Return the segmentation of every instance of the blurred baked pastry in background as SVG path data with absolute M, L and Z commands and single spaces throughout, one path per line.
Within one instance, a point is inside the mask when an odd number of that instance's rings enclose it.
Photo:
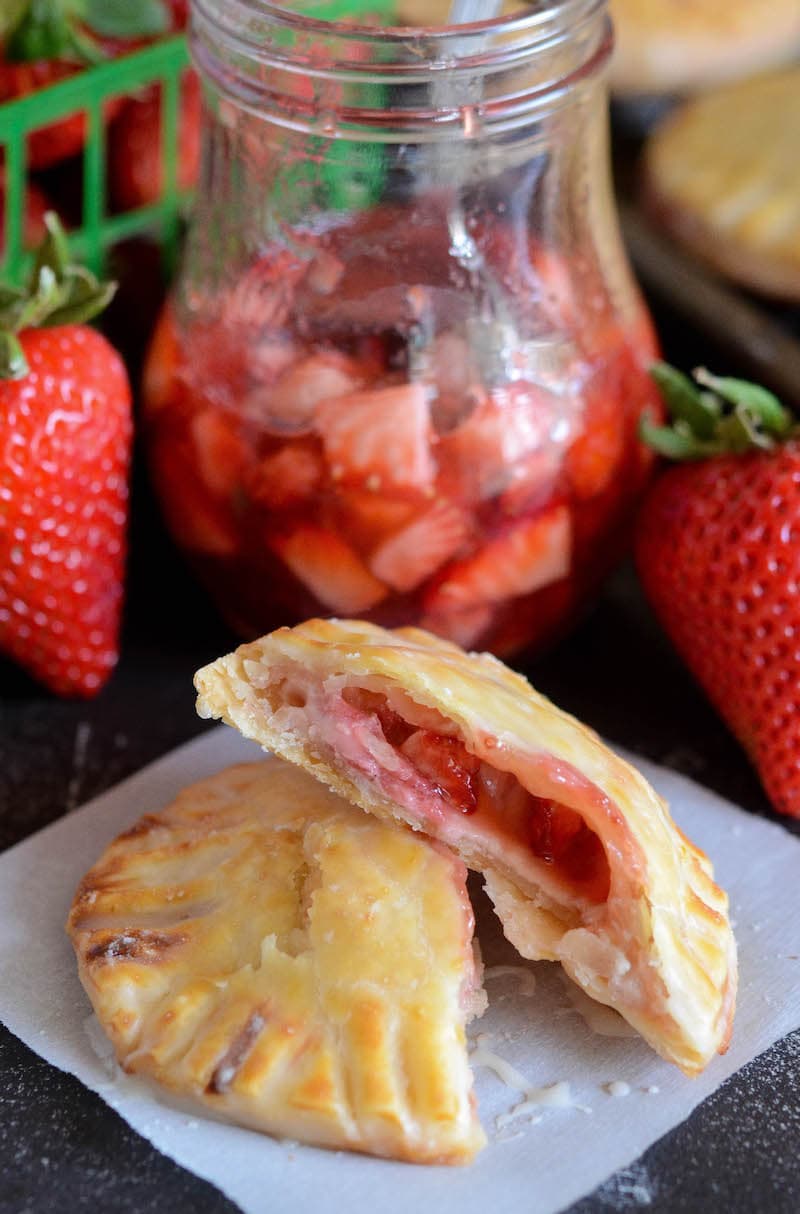
M 616 47 L 611 70 L 612 89 L 617 93 L 629 95 L 696 91 L 786 62 L 800 52 L 800 0 L 609 0 L 616 31 Z
M 644 191 L 647 208 L 659 223 L 694 254 L 740 284 L 776 298 L 800 302 L 800 70 L 798 66 L 723 87 L 675 110 L 654 132 L 645 150 Z

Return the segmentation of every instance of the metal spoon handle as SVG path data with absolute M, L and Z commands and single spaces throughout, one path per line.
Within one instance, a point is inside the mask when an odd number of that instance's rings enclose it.
M 488 21 L 498 15 L 502 6 L 502 0 L 453 0 L 450 10 L 448 19 L 450 25 L 467 24 L 483 20 Z

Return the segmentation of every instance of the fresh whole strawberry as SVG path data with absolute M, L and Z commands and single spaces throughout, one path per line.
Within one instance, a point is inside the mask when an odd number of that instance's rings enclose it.
M 109 170 L 112 196 L 117 207 L 124 212 L 152 204 L 159 200 L 165 185 L 163 172 L 161 106 L 159 88 L 147 89 L 141 96 L 128 98 L 114 123 L 111 134 Z M 179 190 L 190 190 L 197 181 L 200 158 L 202 96 L 199 78 L 189 69 L 181 82 L 179 108 L 177 184 Z
M 126 53 L 148 41 L 177 30 L 185 21 L 185 12 L 179 0 L 11 0 L 8 13 L 0 12 L 0 103 L 15 100 L 72 76 L 94 63 Z M 86 136 L 85 114 L 76 113 L 32 133 L 28 140 L 27 154 L 29 167 L 36 170 L 47 168 L 81 152 Z M 119 99 L 107 104 L 105 116 L 109 121 L 122 105 Z M 0 0 L 1 7 L 10 0 Z
M 42 245 L 27 292 L 0 288 L 0 648 L 52 690 L 63 695 L 90 697 L 100 690 L 117 662 L 127 511 L 127 477 L 131 436 L 131 398 L 126 372 L 118 355 L 103 337 L 84 323 L 106 305 L 115 288 L 100 284 L 84 270 L 69 265 L 64 237 L 54 216 L 47 215 L 48 236 Z
M 793 417 L 770 392 L 739 380 L 719 379 L 701 371 L 694 373 L 699 386 L 663 365 L 653 370 L 675 422 L 671 429 L 643 425 L 643 435 L 660 453 L 686 462 L 667 468 L 649 491 L 639 519 L 636 549 L 637 568 L 648 598 L 677 649 L 756 766 L 770 800 L 778 812 L 800 818 L 800 437 Z

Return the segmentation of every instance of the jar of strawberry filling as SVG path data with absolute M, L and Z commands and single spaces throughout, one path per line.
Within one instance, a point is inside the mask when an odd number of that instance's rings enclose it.
M 183 271 L 154 339 L 144 381 L 151 468 L 168 525 L 230 622 L 247 637 L 316 614 L 362 616 L 386 625 L 419 624 L 466 646 L 507 653 L 548 640 L 569 621 L 617 556 L 649 459 L 636 439 L 639 415 L 657 407 L 646 369 L 656 353 L 652 331 L 622 252 L 610 187 L 604 74 L 612 40 L 603 2 L 566 0 L 479 24 L 411 30 L 363 18 L 357 25 L 314 19 L 263 0 L 194 0 L 193 47 L 206 95 L 203 173 Z

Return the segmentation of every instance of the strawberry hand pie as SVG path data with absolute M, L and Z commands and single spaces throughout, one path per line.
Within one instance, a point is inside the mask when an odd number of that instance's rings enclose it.
M 464 1026 L 487 1005 L 472 947 L 473 918 L 463 865 L 439 845 L 363 814 L 297 768 L 273 759 L 226 769 L 185 789 L 165 810 L 146 815 L 111 845 L 80 884 L 67 920 L 82 983 L 124 1069 L 155 1081 L 215 1115 L 263 1132 L 312 1144 L 421 1163 L 466 1164 L 486 1142 L 477 1118 Z
M 471 868 L 480 870 L 508 938 L 525 958 L 557 960 L 588 995 L 620 1012 L 662 1056 L 692 1075 L 701 1071 L 729 1040 L 736 993 L 736 952 L 724 892 L 714 883 L 710 861 L 674 826 L 665 803 L 638 772 L 603 745 L 598 736 L 540 696 L 523 678 L 489 655 L 471 654 L 418 629 L 390 631 L 363 622 L 310 620 L 296 628 L 282 628 L 197 672 L 199 714 L 222 719 L 381 819 L 399 820 L 447 845 Z

